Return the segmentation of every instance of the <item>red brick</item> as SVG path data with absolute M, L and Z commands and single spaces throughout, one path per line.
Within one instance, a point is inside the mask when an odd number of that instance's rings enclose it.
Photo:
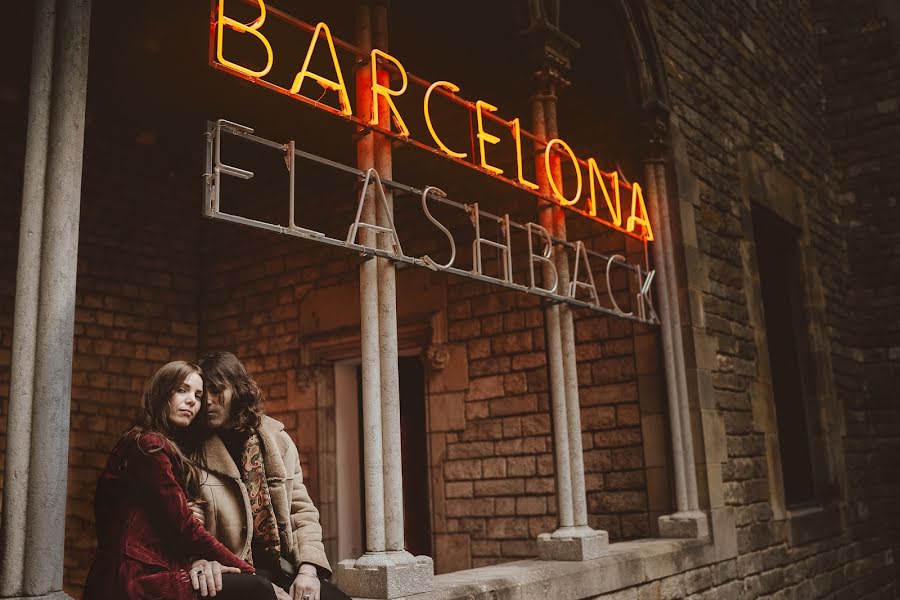
M 516 354 L 526 352 L 530 352 L 533 348 L 531 330 L 517 332 L 503 335 L 492 338 L 491 342 L 493 354 Z
M 493 456 L 493 443 L 489 442 L 467 442 L 463 443 L 447 444 L 447 458 L 451 459 L 476 458 Z
M 511 366 L 513 370 L 522 370 L 540 367 L 544 366 L 546 363 L 546 353 L 542 352 L 531 352 L 533 353 L 522 354 L 518 354 L 512 357 L 512 362 Z
M 502 397 L 504 395 L 503 384 L 503 377 L 499 376 L 490 376 L 486 377 L 475 378 L 470 380 L 470 384 L 468 398 L 470 400 L 479 400 Z
M 448 461 L 444 463 L 444 470 L 445 476 L 448 481 L 457 480 L 469 480 L 481 478 L 481 460 L 458 460 L 456 461 Z
M 522 479 L 491 479 L 474 482 L 474 494 L 476 497 L 485 496 L 511 496 L 523 494 L 525 490 L 525 481 Z
M 542 496 L 526 496 L 516 498 L 516 514 L 521 516 L 542 515 L 547 513 L 547 505 L 546 498 Z
M 640 424 L 640 413 L 637 405 L 632 404 L 630 405 L 620 405 L 616 407 L 616 417 L 617 425 L 622 426 L 634 426 Z
M 616 426 L 616 412 L 614 407 L 600 406 L 595 406 L 582 410 L 582 427 L 588 430 L 592 430 L 610 428 Z
M 452 517 L 461 517 L 465 516 L 474 517 L 494 516 L 494 498 L 483 498 L 463 499 L 459 498 L 457 499 L 447 499 L 445 503 L 445 508 L 447 516 Z
M 470 360 L 474 360 L 482 358 L 486 358 L 491 355 L 490 340 L 485 338 L 476 338 L 468 341 L 468 356 Z
M 494 540 L 517 539 L 527 538 L 528 534 L 527 521 L 523 519 L 503 517 L 499 518 L 492 518 L 487 520 L 487 528 L 486 532 L 489 538 Z
M 531 393 L 527 395 L 520 395 L 495 399 L 490 402 L 490 412 L 492 416 L 506 416 L 510 415 L 531 413 L 537 411 L 537 397 Z
M 535 464 L 535 458 L 532 456 L 521 456 L 517 457 L 510 457 L 506 459 L 507 463 L 507 472 L 510 477 L 529 477 L 534 475 L 536 471 Z
M 506 459 L 499 457 L 495 458 L 487 458 L 483 460 L 483 474 L 484 478 L 497 478 L 506 477 L 507 470 L 506 467 Z
M 524 393 L 527 389 L 526 377 L 525 377 L 524 373 L 512 373 L 503 377 L 503 384 L 504 392 L 508 394 L 515 394 Z

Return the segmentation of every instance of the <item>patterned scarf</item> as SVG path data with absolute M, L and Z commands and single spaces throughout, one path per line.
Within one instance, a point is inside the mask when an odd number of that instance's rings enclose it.
M 281 546 L 279 533 L 265 472 L 262 447 L 258 434 L 252 433 L 244 444 L 241 459 L 241 468 L 244 481 L 248 491 L 253 520 L 253 539 L 257 544 L 271 559 L 273 564 L 279 565 Z M 252 556 L 249 562 L 253 563 Z

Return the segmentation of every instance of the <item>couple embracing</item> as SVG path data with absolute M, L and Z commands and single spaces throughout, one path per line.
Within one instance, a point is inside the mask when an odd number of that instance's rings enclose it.
M 98 548 L 86 585 L 83 600 L 191 600 L 215 595 L 221 600 L 348 600 L 347 596 L 326 581 L 331 569 L 324 551 L 319 515 L 303 483 L 297 448 L 281 423 L 262 414 L 262 392 L 241 363 L 231 352 L 217 352 L 207 356 L 197 365 L 179 361 L 167 364 L 147 381 L 137 422 L 117 443 L 98 482 L 95 504 Z

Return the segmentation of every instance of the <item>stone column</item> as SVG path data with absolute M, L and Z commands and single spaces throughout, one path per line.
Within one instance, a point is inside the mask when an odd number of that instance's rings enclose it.
M 569 538 L 574 530 L 574 520 L 572 494 L 571 465 L 569 458 L 569 435 L 562 345 L 560 333 L 559 304 L 549 304 L 544 309 L 544 316 L 549 385 L 552 416 L 558 527 L 550 537 L 557 539 Z M 532 99 L 533 132 L 539 139 L 546 140 L 544 103 L 545 95 L 543 91 Z M 552 234 L 554 213 L 552 202 L 542 202 L 539 208 L 539 224 Z M 555 279 L 559 289 L 558 273 L 555 266 L 543 263 L 543 286 L 547 286 Z M 541 190 L 548 190 L 546 175 L 543 169 L 538 168 L 536 178 Z M 542 154 L 536 157 L 536 166 L 542 164 Z
M 381 408 L 381 361 L 379 347 L 378 284 L 377 263 L 369 256 L 360 266 L 361 356 L 363 423 L 363 441 L 366 530 L 366 554 L 379 554 L 385 551 L 384 480 L 383 475 L 383 438 Z M 371 114 L 371 96 L 367 92 L 371 87 L 371 75 L 367 64 L 360 64 L 356 73 L 356 114 L 364 118 Z M 362 50 L 370 50 L 372 45 L 371 16 L 369 6 L 361 1 L 357 10 L 357 43 Z M 357 143 L 357 167 L 364 172 L 374 167 L 374 137 L 370 132 L 364 133 Z M 370 185 L 361 217 L 364 222 L 376 223 L 375 188 Z M 361 231 L 360 243 L 373 248 L 377 243 L 376 232 L 364 227 Z
M 339 562 L 336 573 L 339 587 L 351 596 L 386 600 L 431 590 L 434 570 L 432 558 L 426 556 L 414 557 L 404 548 L 402 465 L 400 419 L 395 264 L 389 259 L 379 257 L 364 262 L 361 279 L 364 408 L 367 533 L 366 553 L 361 558 Z M 357 44 L 366 51 L 375 48 L 387 52 L 387 2 L 361 3 L 358 8 Z M 358 143 L 358 167 L 364 171 L 373 166 L 383 180 L 392 178 L 391 139 L 370 130 Z M 357 71 L 358 115 L 367 118 L 371 113 L 371 67 L 367 61 Z M 367 200 L 363 221 L 387 227 L 393 215 L 393 193 L 385 187 L 386 208 Z M 377 240 L 374 232 L 364 228 L 364 244 L 389 250 L 390 242 L 384 238 Z M 379 106 L 379 125 L 390 128 L 391 119 L 388 106 L 383 101 Z M 377 75 L 380 84 L 388 85 L 390 73 L 382 68 Z M 370 445 L 368 438 L 376 429 L 378 440 Z M 369 520 L 370 510 L 377 517 L 377 523 Z
M 47 55 L 36 51 L 31 106 L 27 155 L 31 161 L 23 195 L 23 218 L 32 221 L 42 211 L 38 299 L 33 353 L 30 357 L 28 344 L 15 348 L 25 355 L 16 357 L 19 391 L 31 384 L 30 439 L 23 447 L 30 448 L 27 483 L 19 479 L 6 479 L 5 502 L 20 501 L 26 488 L 24 554 L 4 554 L 3 598 L 69 598 L 62 591 L 70 401 L 76 276 L 90 20 L 90 0 L 60 0 L 55 4 L 42 2 L 37 5 L 36 36 L 46 43 L 52 31 L 52 76 L 49 88 L 49 126 L 42 124 L 41 112 L 47 109 Z M 17 284 L 17 312 L 24 311 L 26 318 L 23 327 L 29 327 L 29 314 L 34 314 L 33 293 L 26 289 L 34 283 L 27 278 Z M 17 406 L 14 426 L 25 428 L 14 434 L 18 439 L 27 436 L 27 406 Z M 31 253 L 20 258 L 35 261 L 34 240 L 24 242 Z M 40 193 L 43 176 L 43 211 L 33 207 Z M 14 469 L 21 469 L 22 458 L 20 453 L 14 457 Z M 16 543 L 17 535 L 4 535 L 4 542 Z M 22 562 L 21 570 L 8 566 L 7 561 Z M 4 522 L 5 531 L 23 524 Z M 15 509 L 12 519 L 21 519 L 21 509 Z M 35 157 L 42 151 L 46 153 L 44 161 Z M 5 579 L 7 572 L 14 574 L 12 582 Z M 23 380 L 31 369 L 32 381 Z M 44 175 L 40 173 L 42 161 L 46 165 Z
M 55 0 L 42 0 L 36 3 L 27 137 L 23 184 L 14 320 L 11 373 L 7 430 L 2 519 L 0 530 L 0 597 L 9 597 L 21 593 L 26 541 L 29 473 L 35 349 L 38 317 L 38 304 L 46 170 L 50 119 L 55 11 Z
M 649 119 L 651 157 L 645 164 L 645 172 L 648 206 L 655 219 L 656 238 L 652 245 L 660 311 L 660 333 L 663 343 L 670 425 L 671 429 L 676 493 L 676 513 L 661 516 L 658 521 L 661 537 L 704 537 L 708 535 L 708 523 L 706 515 L 699 507 L 691 421 L 681 320 L 681 308 L 674 254 L 675 248 L 669 198 L 667 192 L 664 138 L 668 116 L 661 107 L 655 107 Z
M 576 362 L 576 354 L 573 319 L 570 308 L 566 305 L 557 305 L 558 322 L 552 329 L 548 323 L 548 349 L 551 344 L 549 338 L 552 332 L 558 335 L 562 358 L 563 397 L 565 421 L 558 425 L 554 422 L 554 430 L 567 428 L 566 444 L 554 448 L 557 453 L 565 453 L 569 469 L 571 506 L 573 527 L 567 529 L 562 526 L 552 534 L 541 534 L 538 538 L 539 557 L 547 559 L 560 560 L 588 560 L 599 557 L 609 544 L 607 531 L 593 529 L 588 525 L 584 476 L 582 436 Z M 544 141 L 558 137 L 556 86 L 564 81 L 558 76 L 548 78 L 544 85 L 547 92 L 543 97 L 543 127 Z M 541 217 L 553 228 L 549 231 L 559 239 L 565 240 L 567 235 L 564 210 L 553 204 L 548 210 L 551 218 Z M 560 288 L 565 294 L 570 281 L 568 258 L 562 247 L 557 247 L 555 253 Z M 558 156 L 550 156 L 551 171 L 550 176 L 561 189 L 562 179 Z M 544 160 L 538 160 L 538 171 L 544 170 Z M 549 195 L 549 186 L 543 186 L 542 193 Z M 542 177 L 538 183 L 545 183 L 547 177 Z M 555 447 L 560 438 L 554 437 Z

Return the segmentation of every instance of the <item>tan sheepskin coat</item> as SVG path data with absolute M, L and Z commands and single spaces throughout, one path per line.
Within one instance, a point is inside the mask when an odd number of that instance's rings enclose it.
M 264 464 L 274 511 L 282 536 L 282 555 L 297 566 L 301 563 L 310 563 L 330 574 L 331 569 L 324 550 L 318 511 L 310 498 L 303 480 L 298 451 L 293 441 L 285 431 L 283 423 L 263 415 L 259 433 L 263 448 Z M 202 475 L 201 497 L 204 502 L 206 528 L 238 557 L 247 561 L 251 552 L 252 519 L 248 493 L 237 467 L 221 439 L 214 435 L 204 445 L 208 472 Z

